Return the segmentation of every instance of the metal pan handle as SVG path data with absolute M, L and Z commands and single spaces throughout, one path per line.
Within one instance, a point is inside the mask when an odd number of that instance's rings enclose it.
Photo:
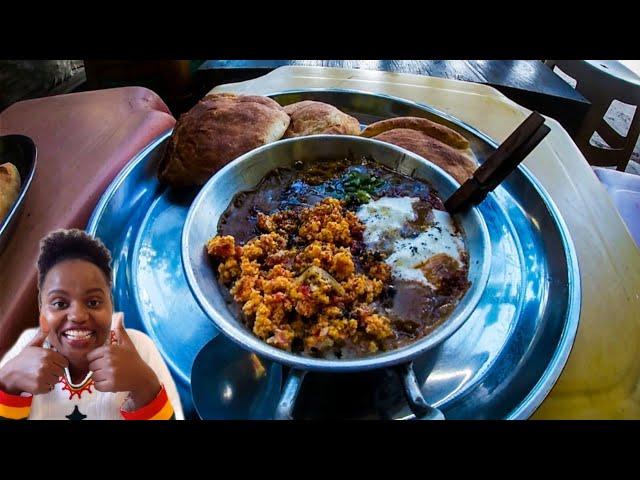
M 413 362 L 409 362 L 396 367 L 396 371 L 403 383 L 405 396 L 411 410 L 414 414 L 417 420 L 445 420 L 444 414 L 438 409 L 430 405 L 425 401 L 417 381 L 413 367 Z
M 288 377 L 274 416 L 274 420 L 292 420 L 295 403 L 305 376 L 307 372 L 306 370 L 291 369 Z

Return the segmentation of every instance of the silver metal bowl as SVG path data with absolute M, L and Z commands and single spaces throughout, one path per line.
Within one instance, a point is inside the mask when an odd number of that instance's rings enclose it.
M 415 357 L 436 346 L 453 334 L 472 314 L 483 292 L 489 275 L 491 260 L 491 250 L 488 229 L 477 207 L 455 216 L 464 233 L 464 239 L 469 256 L 469 279 L 471 286 L 449 317 L 428 335 L 402 348 L 361 358 L 340 360 L 312 358 L 275 348 L 257 337 L 237 318 L 233 315 L 225 302 L 205 248 L 207 241 L 217 233 L 220 218 L 236 194 L 254 188 L 267 173 L 279 167 L 292 167 L 296 161 L 334 159 L 352 155 L 356 158 L 365 155 L 398 172 L 427 181 L 437 190 L 443 200 L 449 197 L 460 185 L 441 168 L 419 156 L 399 147 L 376 140 L 352 136 L 318 135 L 278 141 L 256 149 L 238 158 L 216 173 L 203 187 L 190 207 L 182 234 L 182 259 L 188 283 L 201 307 L 223 333 L 241 346 L 259 355 L 304 371 L 349 372 L 387 367 L 409 362 Z

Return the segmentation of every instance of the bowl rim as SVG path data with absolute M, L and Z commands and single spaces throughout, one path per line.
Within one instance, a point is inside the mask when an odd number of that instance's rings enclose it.
M 200 190 L 190 207 L 182 230 L 181 247 L 182 265 L 190 288 L 197 302 L 204 312 L 222 333 L 243 348 L 282 364 L 305 370 L 340 372 L 349 372 L 383 368 L 407 362 L 429 350 L 433 349 L 455 333 L 470 317 L 480 301 L 489 277 L 491 264 L 491 244 L 487 226 L 478 206 L 472 207 L 462 215 L 472 215 L 479 228 L 485 254 L 481 262 L 480 272 L 471 292 L 471 296 L 465 299 L 465 304 L 461 310 L 448 318 L 427 335 L 403 347 L 370 356 L 337 360 L 308 357 L 278 349 L 268 344 L 254 335 L 237 319 L 230 320 L 209 303 L 199 286 L 189 260 L 191 253 L 188 238 L 195 216 L 195 212 L 199 209 L 212 185 L 231 169 L 266 150 L 279 147 L 287 143 L 322 141 L 352 142 L 376 145 L 414 159 L 425 164 L 446 180 L 456 186 L 460 185 L 452 176 L 432 162 L 408 150 L 386 142 L 370 138 L 347 135 L 331 135 L 324 134 L 297 137 L 275 141 L 252 150 L 236 158 L 214 174 Z

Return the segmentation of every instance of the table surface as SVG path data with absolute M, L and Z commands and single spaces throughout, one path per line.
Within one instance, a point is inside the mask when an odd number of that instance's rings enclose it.
M 579 328 L 570 357 L 556 385 L 535 414 L 534 418 L 584 419 L 605 418 L 640 418 L 640 325 L 640 252 L 601 183 L 565 130 L 553 119 L 546 120 L 552 131 L 524 162 L 553 199 L 567 224 L 577 251 L 581 276 L 582 304 Z M 516 104 L 494 89 L 484 85 L 416 75 L 372 71 L 290 66 L 280 68 L 263 77 L 251 81 L 221 86 L 213 91 L 265 94 L 296 88 L 345 88 L 387 94 L 426 104 L 455 116 L 501 143 L 525 119 L 529 111 Z
M 484 84 L 494 87 L 511 99 L 529 109 L 538 111 L 557 120 L 572 134 L 576 131 L 589 109 L 591 103 L 541 61 L 537 60 L 207 60 L 199 68 L 196 74 L 197 81 L 205 91 L 221 83 L 237 82 L 247 80 L 267 73 L 280 66 L 306 66 L 329 67 L 417 74 Z
M 425 75 L 486 84 L 494 86 L 504 86 L 568 99 L 582 103 L 590 103 L 583 96 L 564 81 L 542 62 L 537 60 L 371 60 L 367 61 L 359 60 L 207 60 L 199 68 L 200 70 L 217 69 L 255 69 L 272 70 L 281 66 L 313 66 L 372 70 Z

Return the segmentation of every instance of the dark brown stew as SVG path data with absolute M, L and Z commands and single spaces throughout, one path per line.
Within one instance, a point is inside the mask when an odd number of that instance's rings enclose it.
M 221 218 L 218 228 L 218 237 L 233 236 L 236 246 L 242 246 L 255 237 L 265 234 L 265 229 L 259 218 L 279 212 L 302 212 L 320 204 L 324 199 L 333 198 L 341 200 L 345 211 L 356 212 L 362 204 L 385 197 L 412 197 L 420 200 L 412 205 L 417 219 L 403 227 L 400 236 L 411 239 L 429 227 L 433 209 L 444 210 L 443 204 L 436 191 L 426 182 L 400 174 L 369 159 L 364 158 L 331 160 L 310 164 L 297 163 L 293 169 L 278 169 L 268 174 L 255 189 L 237 194 Z M 437 288 L 387 276 L 382 291 L 369 305 L 371 311 L 387 318 L 390 322 L 392 334 L 383 338 L 368 335 L 369 328 L 359 324 L 357 333 L 342 339 L 335 337 L 330 342 L 304 341 L 297 336 L 273 334 L 267 343 L 298 353 L 324 358 L 352 358 L 401 347 L 423 337 L 446 318 L 469 287 L 467 278 L 468 257 L 462 254 L 463 265 L 453 268 L 451 262 L 442 261 L 431 266 L 433 274 L 438 277 Z M 382 243 L 376 250 L 365 246 L 361 235 L 356 232 L 349 246 L 355 268 L 354 274 L 369 272 L 391 254 Z M 241 310 L 242 304 L 229 293 L 230 283 L 219 278 L 231 309 L 250 328 L 254 328 L 254 317 L 244 315 Z M 301 317 L 294 307 L 285 313 L 287 322 L 299 321 L 308 326 L 311 318 Z M 340 303 L 340 297 L 337 293 L 330 298 L 341 307 L 346 319 L 359 317 L 349 310 L 351 304 Z M 288 237 L 286 248 L 303 248 L 307 245 L 299 235 L 293 234 Z M 285 265 L 300 277 L 304 272 L 298 263 L 291 261 Z M 220 265 L 220 255 L 216 264 Z

